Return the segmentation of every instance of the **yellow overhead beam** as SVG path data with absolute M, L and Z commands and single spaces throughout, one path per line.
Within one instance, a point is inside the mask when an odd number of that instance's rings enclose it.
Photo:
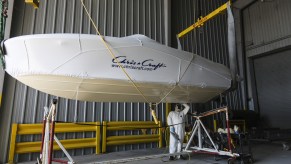
M 39 8 L 39 0 L 25 0 L 25 3 L 33 5 L 33 6 L 35 9 Z
M 226 3 L 224 4 L 209 14 L 204 17 L 198 18 L 198 21 L 189 27 L 178 34 L 178 38 L 181 38 L 182 37 L 194 29 L 198 27 L 199 27 L 203 26 L 204 22 L 206 22 L 211 19 L 213 18 L 222 12 L 227 9 L 228 2 L 229 4 L 230 6 L 230 1 L 229 1 Z

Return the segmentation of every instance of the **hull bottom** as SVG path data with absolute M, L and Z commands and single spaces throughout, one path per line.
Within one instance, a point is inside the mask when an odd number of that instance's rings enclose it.
M 85 101 L 102 102 L 146 102 L 146 100 L 142 97 L 130 81 L 123 80 L 107 79 L 89 79 L 76 77 L 53 75 L 25 75 L 23 76 L 17 76 L 16 79 L 25 84 L 33 88 L 38 90 L 52 95 L 61 97 L 65 98 L 74 99 Z M 136 83 L 138 87 L 148 100 L 150 102 L 160 102 L 162 98 L 164 100 L 162 102 L 175 103 L 203 103 L 218 95 L 227 88 L 202 88 L 199 86 L 183 86 L 179 85 L 164 99 L 163 98 L 173 89 L 174 85 L 167 84 L 153 83 Z

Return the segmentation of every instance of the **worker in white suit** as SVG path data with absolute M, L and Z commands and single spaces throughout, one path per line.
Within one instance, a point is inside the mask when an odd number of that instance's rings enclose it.
M 170 141 L 169 152 L 170 154 L 173 153 L 181 152 L 184 138 L 185 128 L 185 117 L 188 112 L 190 108 L 189 105 L 185 104 L 181 104 L 185 107 L 184 108 L 183 110 L 180 104 L 180 108 L 178 104 L 175 105 L 175 110 L 170 112 L 167 118 L 167 122 L 170 129 Z M 170 156 L 170 160 L 174 160 L 175 158 L 174 156 Z M 178 158 L 178 159 L 183 157 L 179 155 L 176 157 Z

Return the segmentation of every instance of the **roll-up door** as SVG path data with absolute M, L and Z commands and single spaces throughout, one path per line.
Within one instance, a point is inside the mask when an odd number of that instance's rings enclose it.
M 279 52 L 266 56 L 254 59 L 254 66 L 257 91 L 259 107 L 261 117 L 264 121 L 265 127 L 280 128 L 291 128 L 291 50 L 288 50 Z

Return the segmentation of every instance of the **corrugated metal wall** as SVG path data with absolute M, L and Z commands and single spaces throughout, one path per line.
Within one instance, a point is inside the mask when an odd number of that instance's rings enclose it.
M 3 87 L 4 79 L 4 71 L 2 70 L 0 70 L 0 106 L 1 108 L 2 96 Z
M 229 58 L 227 46 L 227 14 L 223 13 L 214 18 L 206 23 L 201 27 L 188 34 L 184 38 L 180 39 L 181 41 L 182 49 L 186 51 L 192 52 L 215 62 L 223 64 L 229 67 Z M 176 33 L 177 34 L 196 22 L 197 19 L 201 16 L 205 16 L 223 4 L 227 2 L 227 0 L 185 0 L 181 1 L 177 0 L 174 0 L 172 4 L 172 45 L 177 47 Z M 240 89 L 227 93 L 226 100 L 228 105 L 230 109 L 237 110 L 243 110 L 242 95 Z M 213 101 L 205 106 L 205 110 L 216 108 L 220 105 Z M 237 88 L 241 88 L 240 86 Z
M 137 33 L 144 34 L 164 44 L 168 42 L 167 38 L 172 38 L 171 44 L 176 45 L 175 35 L 182 30 L 195 22 L 200 15 L 205 15 L 226 2 L 226 0 L 174 0 L 170 1 L 166 0 L 84 0 L 88 8 L 101 33 L 108 36 L 124 36 Z M 87 33 L 94 34 L 96 33 L 93 27 L 90 23 L 81 5 L 80 0 L 57 0 L 41 1 L 39 10 L 34 10 L 32 6 L 25 5 L 23 1 L 15 0 L 11 30 L 11 37 L 28 34 L 51 33 Z M 1 129 L 0 154 L 0 162 L 6 162 L 9 145 L 10 128 L 12 123 L 33 123 L 40 122 L 42 118 L 44 105 L 48 107 L 53 96 L 37 91 L 26 86 L 6 74 L 4 88 L 4 100 L 2 108 L 0 112 Z M 146 103 L 87 102 L 77 101 L 59 98 L 57 120 L 69 122 L 74 121 L 101 121 L 105 120 L 109 121 L 152 120 Z M 226 35 L 227 31 L 226 19 L 226 15 L 223 14 L 210 21 L 198 30 L 187 35 L 182 41 L 183 49 L 200 55 L 209 59 L 229 66 Z M 233 91 L 227 98 L 228 103 L 232 109 L 241 109 L 240 95 L 240 91 Z M 156 144 L 141 144 L 135 145 L 112 147 L 108 151 L 118 151 L 156 147 Z M 219 106 L 213 102 L 208 105 L 192 104 L 191 110 L 202 110 L 214 108 Z M 90 149 L 68 151 L 72 155 L 92 154 L 96 150 Z M 18 155 L 18 161 L 35 160 L 38 154 L 31 154 L 29 155 Z M 165 124 L 165 105 L 160 103 L 158 116 Z M 94 135 L 92 134 L 70 134 L 59 136 L 61 138 L 74 138 L 86 135 Z M 24 137 L 17 139 L 28 141 L 39 139 L 40 136 Z M 171 19 L 167 20 L 166 8 L 171 1 L 170 15 L 172 15 Z M 167 21 L 172 21 L 171 27 L 167 27 Z M 59 152 L 55 153 L 56 157 L 64 156 Z M 169 30 L 172 29 L 171 36 L 168 36 Z
M 291 45 L 291 27 L 290 29 L 291 21 L 290 17 L 291 13 L 291 0 L 273 0 L 271 1 L 258 1 L 253 4 L 247 8 L 243 12 L 245 43 L 246 53 L 247 57 L 251 57 L 257 55 L 263 54 L 276 49 L 283 48 L 287 46 Z

